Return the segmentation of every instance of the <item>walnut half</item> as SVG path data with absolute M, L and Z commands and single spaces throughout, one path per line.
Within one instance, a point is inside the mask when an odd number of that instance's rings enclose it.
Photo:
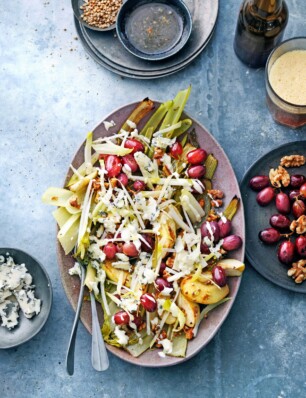
M 292 264 L 292 268 L 289 269 L 287 273 L 290 278 L 291 276 L 293 280 L 294 278 L 295 283 L 302 283 L 305 279 L 306 281 L 306 260 L 304 259 L 302 259 L 297 262 Z
M 297 220 L 293 220 L 290 226 L 290 230 L 297 233 L 298 234 L 304 234 L 306 231 L 306 215 L 301 215 Z
M 286 167 L 299 167 L 305 164 L 306 162 L 306 158 L 302 155 L 288 155 L 290 156 L 285 156 L 281 158 L 280 165 Z
M 280 188 L 282 184 L 285 188 L 286 187 L 290 184 L 290 176 L 288 172 L 282 166 L 278 166 L 278 168 L 276 169 L 270 169 L 269 176 L 270 181 L 272 185 L 273 186 L 279 188 Z

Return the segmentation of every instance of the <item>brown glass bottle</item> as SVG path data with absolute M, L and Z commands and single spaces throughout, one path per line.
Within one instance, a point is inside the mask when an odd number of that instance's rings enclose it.
M 270 53 L 273 49 L 282 39 L 284 31 L 288 21 L 288 9 L 284 0 L 244 0 L 240 8 L 235 36 L 234 43 L 234 50 L 239 59 L 247 65 L 251 67 L 257 68 L 265 66 L 266 61 Z

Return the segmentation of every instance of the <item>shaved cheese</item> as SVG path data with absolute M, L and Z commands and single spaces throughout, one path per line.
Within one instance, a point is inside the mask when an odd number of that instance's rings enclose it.
M 125 192 L 129 202 L 130 202 L 130 204 L 135 212 L 135 214 L 138 220 L 141 227 L 141 228 L 145 229 L 145 226 L 143 221 L 139 215 L 137 211 L 137 209 L 133 201 L 128 192 L 122 184 L 122 188 Z
M 123 284 L 123 279 L 124 281 L 125 276 L 124 272 L 120 272 L 119 279 L 117 285 L 117 293 L 120 294 L 121 294 L 121 288 Z
M 165 149 L 166 148 L 169 146 L 171 146 L 176 142 L 176 138 L 170 139 L 165 137 L 159 136 L 158 137 L 154 137 L 152 140 L 152 146 Z
M 190 227 L 186 224 L 184 222 L 180 214 L 177 209 L 173 206 L 169 206 L 167 212 L 171 218 L 175 221 L 178 226 L 187 231 L 191 231 Z

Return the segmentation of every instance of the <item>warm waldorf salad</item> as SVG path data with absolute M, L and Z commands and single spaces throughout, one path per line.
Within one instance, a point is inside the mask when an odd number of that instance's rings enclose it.
M 185 356 L 187 341 L 196 336 L 200 322 L 211 310 L 228 299 L 229 291 L 227 276 L 240 276 L 245 267 L 240 261 L 224 258 L 227 252 L 240 248 L 242 241 L 239 236 L 231 234 L 231 220 L 238 208 L 239 199 L 235 196 L 222 212 L 224 192 L 212 188 L 212 179 L 218 162 L 216 158 L 197 145 L 194 131 L 187 133 L 193 122 L 189 119 L 180 120 L 191 89 L 187 89 L 178 93 L 174 100 L 163 103 L 153 113 L 154 105 L 148 98 L 140 103 L 121 127 L 110 121 L 105 121 L 103 126 L 114 134 L 93 140 L 92 132 L 88 134 L 84 151 L 84 163 L 77 169 L 71 166 L 73 174 L 65 189 L 49 188 L 43 196 L 44 203 L 59 206 L 53 214 L 59 225 L 58 238 L 66 254 L 73 252 L 77 261 L 70 273 L 79 273 L 79 263 L 86 266 L 86 284 L 102 305 L 104 313 L 103 336 L 107 343 L 124 348 L 134 356 L 138 356 L 153 346 L 163 348 L 159 355 Z M 151 116 L 143 128 L 138 130 L 140 121 L 151 112 Z

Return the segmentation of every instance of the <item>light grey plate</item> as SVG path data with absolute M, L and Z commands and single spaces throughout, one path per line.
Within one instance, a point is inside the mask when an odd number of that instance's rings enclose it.
M 100 64 L 107 67 L 117 73 L 124 75 L 131 75 L 128 77 L 145 78 L 154 78 L 173 73 L 187 66 L 194 58 L 198 56 L 205 47 L 211 37 L 213 31 L 216 23 L 218 12 L 218 0 L 189 0 L 185 2 L 190 9 L 193 20 L 193 30 L 186 46 L 176 55 L 166 60 L 152 62 L 140 59 L 134 56 L 124 49 L 113 32 L 106 32 L 102 33 L 87 29 L 80 25 L 76 19 L 76 25 L 78 33 L 83 44 L 85 39 L 91 49 L 94 49 Z M 88 51 L 85 44 L 86 51 L 93 57 L 92 51 Z
M 133 71 L 129 69 L 122 67 L 118 65 L 114 66 L 112 63 L 101 57 L 101 56 L 88 40 L 87 40 L 82 31 L 81 25 L 75 20 L 76 29 L 79 36 L 82 41 L 85 50 L 97 63 L 109 70 L 122 76 L 131 78 L 140 79 L 152 79 L 165 77 L 177 72 L 183 69 L 193 61 L 203 50 L 209 42 L 213 34 L 213 30 L 207 41 L 199 51 L 199 52 L 193 55 L 193 57 L 187 60 L 178 67 L 169 71 L 164 71 L 164 74 L 153 72 Z
M 48 318 L 51 309 L 52 301 L 52 288 L 50 279 L 45 269 L 38 261 L 28 254 L 18 249 L 8 248 L 0 248 L 0 255 L 6 256 L 8 252 L 13 258 L 16 264 L 25 263 L 26 267 L 33 278 L 33 284 L 35 284 L 35 297 L 39 298 L 42 301 L 40 313 L 31 319 L 27 319 L 23 314 L 21 310 L 19 313 L 19 325 L 11 330 L 0 326 L 0 349 L 12 348 L 26 342 L 32 338 L 42 329 Z
M 115 73 L 125 77 L 133 78 L 138 79 L 152 79 L 164 77 L 169 76 L 169 75 L 179 71 L 185 67 L 183 64 L 181 67 L 169 72 L 169 71 L 162 74 L 147 73 L 140 71 L 133 71 L 116 65 L 116 68 L 111 62 L 105 61 L 107 60 L 101 58 L 99 53 L 95 50 L 91 43 L 87 41 L 85 36 L 83 35 L 81 26 L 76 19 L 75 23 L 76 25 L 77 32 L 82 41 L 85 50 L 98 64 Z

